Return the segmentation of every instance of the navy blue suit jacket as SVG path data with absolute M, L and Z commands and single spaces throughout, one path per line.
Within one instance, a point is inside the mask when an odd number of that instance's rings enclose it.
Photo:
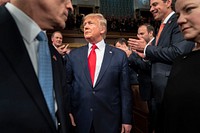
M 67 68 L 68 82 L 71 86 L 71 110 L 74 116 L 77 125 L 77 129 L 79 133 L 89 133 L 92 122 L 95 129 L 96 133 L 115 133 L 120 132 L 121 124 L 123 123 L 132 124 L 132 93 L 129 82 L 128 69 L 128 63 L 126 55 L 123 51 L 106 44 L 104 56 L 100 72 L 98 78 L 94 87 L 93 87 L 89 73 L 87 55 L 88 57 L 88 45 L 87 45 L 71 51 L 69 55 L 69 60 L 67 63 Z
M 186 54 L 192 51 L 192 50 L 194 46 L 194 42 L 190 42 L 185 40 L 181 32 L 177 23 L 177 21 L 176 14 L 173 14 L 165 25 L 165 26 L 160 36 L 157 46 L 155 46 L 155 42 L 151 45 L 147 46 L 146 51 L 146 58 L 150 60 L 152 65 L 151 72 L 151 78 L 153 89 L 153 94 L 155 98 L 159 101 L 162 100 L 163 95 L 167 82 L 171 69 L 171 67 L 175 58 L 180 55 Z
M 10 14 L 4 6 L 0 6 L 0 46 L 0 132 L 3 133 L 25 132 L 28 133 L 58 133 L 55 124 L 51 118 L 48 108 L 42 93 L 38 79 L 36 75 L 28 53 L 21 35 L 17 26 L 14 20 Z M 51 44 L 49 45 L 52 57 L 53 79 L 54 90 L 58 108 L 57 117 L 61 125 L 59 128 L 61 133 L 67 133 L 67 128 L 66 128 L 69 123 L 68 110 L 67 112 L 68 106 L 67 100 L 68 95 L 66 85 L 66 75 L 60 55 L 56 51 Z

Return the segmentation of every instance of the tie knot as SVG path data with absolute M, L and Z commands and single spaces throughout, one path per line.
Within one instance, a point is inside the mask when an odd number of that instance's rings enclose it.
M 42 31 L 40 31 L 40 32 L 37 36 L 36 38 L 40 41 L 47 41 L 47 37 L 45 33 Z
M 92 46 L 92 50 L 95 50 L 97 48 L 96 44 L 93 44 Z

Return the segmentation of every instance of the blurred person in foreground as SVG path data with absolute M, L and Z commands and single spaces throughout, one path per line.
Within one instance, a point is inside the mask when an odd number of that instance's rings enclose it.
M 94 13 L 84 16 L 83 22 L 84 36 L 88 43 L 87 45 L 76 49 L 72 50 L 69 55 L 69 60 L 66 67 L 67 69 L 68 80 L 68 84 L 71 85 L 71 109 L 75 124 L 76 124 L 76 133 L 130 133 L 132 126 L 132 121 L 133 117 L 132 112 L 132 92 L 130 88 L 129 78 L 128 73 L 128 63 L 126 55 L 123 51 L 109 45 L 105 43 L 104 39 L 106 38 L 107 28 L 107 22 L 103 15 L 98 13 Z
M 155 105 L 156 109 L 155 112 L 156 116 L 155 127 L 155 131 L 156 133 L 160 133 L 159 128 L 160 124 L 159 119 L 161 103 L 163 98 L 164 90 L 165 90 L 168 79 L 174 59 L 181 55 L 187 54 L 187 53 L 191 52 L 194 47 L 194 43 L 185 40 L 182 33 L 181 33 L 177 23 L 177 18 L 175 13 L 172 8 L 173 1 L 171 0 L 150 0 L 150 11 L 153 15 L 154 19 L 157 21 L 161 21 L 160 29 L 159 30 L 154 41 L 153 41 L 151 45 L 146 45 L 146 41 L 142 38 L 136 39 L 129 39 L 129 44 L 133 50 L 134 50 L 142 57 L 151 62 L 151 79 L 153 94 L 153 96 L 155 100 Z
M 45 30 L 51 30 L 57 27 L 64 28 L 65 26 L 65 21 L 67 20 L 68 12 L 73 9 L 71 0 L 10 0 L 6 5 L 0 6 L 0 39 L 2 40 L 0 44 L 0 58 L 1 62 L 0 69 L 0 125 L 0 133 L 17 133 L 21 132 L 26 133 L 68 133 L 70 120 L 68 113 L 69 108 L 68 91 L 66 87 L 66 74 L 59 54 L 48 41 Z M 48 68 L 49 73 L 43 68 Z M 48 91 L 49 96 L 45 95 Z M 49 59 L 47 61 L 42 59 Z M 47 80 L 47 74 L 49 78 Z
M 199 84 L 200 78 L 200 50 L 199 52 L 200 44 L 200 18 L 199 20 L 200 12 L 200 0 L 177 0 L 175 5 L 177 17 L 177 22 L 186 40 L 191 40 L 195 42 L 196 46 L 194 50 L 190 53 L 186 55 L 180 57 L 175 60 L 173 65 L 164 96 L 163 101 L 164 122 L 163 125 L 164 127 L 162 133 L 199 133 L 200 131 L 199 123 L 200 119 L 200 103 L 199 105 L 200 97 L 200 82 Z

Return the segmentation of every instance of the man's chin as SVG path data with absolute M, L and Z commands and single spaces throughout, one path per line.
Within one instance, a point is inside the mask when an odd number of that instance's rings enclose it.
M 85 35 L 85 37 L 84 35 L 85 39 L 90 39 L 92 37 L 90 36 Z
M 64 29 L 66 27 L 66 23 L 64 22 L 59 22 L 61 23 L 57 23 L 54 27 L 54 29 L 59 29 L 57 30 L 61 29 Z

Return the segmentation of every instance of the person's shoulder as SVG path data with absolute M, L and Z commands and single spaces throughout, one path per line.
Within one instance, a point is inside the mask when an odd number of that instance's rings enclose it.
M 8 20 L 12 17 L 11 16 L 5 6 L 0 6 L 0 19 L 1 17 L 0 22 L 2 26 L 4 26 L 3 23 L 5 23 L 11 20 Z
M 200 65 L 200 59 L 199 61 L 200 55 L 200 50 L 196 50 L 198 51 L 193 51 L 187 54 L 181 55 L 177 57 L 174 61 L 173 66 L 176 66 L 182 64 L 184 66 L 189 65 L 190 66 L 195 65 L 196 66 Z
M 197 61 L 197 62 L 200 61 L 199 59 L 200 57 L 200 50 L 195 50 L 197 51 L 193 51 L 187 54 L 179 56 L 177 59 L 178 60 L 187 60 L 185 61 L 189 60 L 192 60 L 193 59 Z
M 112 52 L 119 57 L 125 57 L 123 56 L 127 57 L 126 52 L 120 49 L 113 46 L 110 46 L 109 44 L 108 49 L 109 47 L 109 53 L 111 51 Z
M 78 55 L 83 56 L 81 54 L 87 51 L 88 49 L 88 45 L 86 45 L 76 48 L 74 48 L 70 51 L 69 56 L 74 56 Z
M 75 48 L 74 48 L 69 52 L 72 53 L 79 52 L 88 48 L 88 46 L 86 45 L 83 46 Z

